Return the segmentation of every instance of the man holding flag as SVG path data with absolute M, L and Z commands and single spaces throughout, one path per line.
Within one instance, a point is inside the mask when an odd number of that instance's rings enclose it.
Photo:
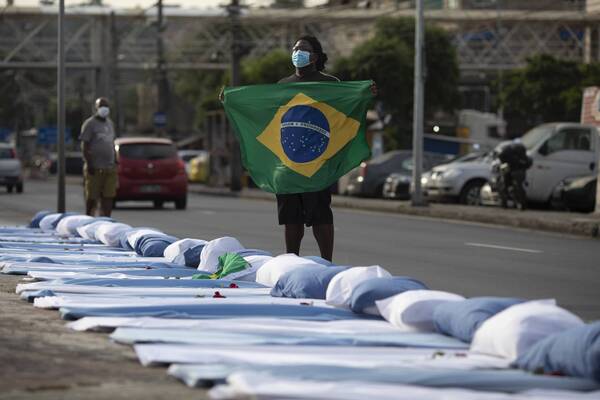
M 294 74 L 279 81 L 279 85 L 259 85 L 224 89 L 224 106 L 229 119 L 240 142 L 243 162 L 256 184 L 263 189 L 275 193 L 277 198 L 279 225 L 285 225 L 286 252 L 299 254 L 301 242 L 304 235 L 304 225 L 311 227 L 323 258 L 332 261 L 334 234 L 330 187 L 340 177 L 369 157 L 370 153 L 365 137 L 366 112 L 377 90 L 373 81 L 341 82 L 336 77 L 323 73 L 327 58 L 319 41 L 314 36 L 303 36 L 295 44 L 292 50 L 292 62 L 296 69 Z

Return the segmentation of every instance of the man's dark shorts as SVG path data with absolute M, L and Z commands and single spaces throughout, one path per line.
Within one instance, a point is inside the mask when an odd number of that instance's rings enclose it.
M 279 225 L 293 224 L 305 224 L 308 228 L 312 225 L 333 224 L 333 214 L 331 208 L 331 194 L 329 188 L 318 192 L 314 192 L 293 194 L 280 194 L 276 195 L 277 198 Z

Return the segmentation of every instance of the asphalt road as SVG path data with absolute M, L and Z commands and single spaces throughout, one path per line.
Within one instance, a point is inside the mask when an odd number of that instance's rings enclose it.
M 597 240 L 500 227 L 403 216 L 392 214 L 336 209 L 334 213 L 335 223 L 335 245 L 334 260 L 337 264 L 358 266 L 380 265 L 396 275 L 407 275 L 420 279 L 434 289 L 445 290 L 468 296 L 513 296 L 527 298 L 556 298 L 560 304 L 588 320 L 600 319 L 600 244 Z M 284 253 L 283 229 L 277 225 L 275 202 L 190 194 L 188 201 L 188 210 L 176 211 L 171 203 L 162 210 L 154 210 L 150 203 L 123 203 L 114 213 L 115 219 L 135 226 L 151 226 L 178 237 L 210 239 L 226 235 L 238 238 L 246 247 L 265 249 L 277 254 Z M 28 182 L 23 195 L 0 193 L 0 223 L 25 223 L 37 210 L 54 208 L 56 204 L 56 187 L 54 182 Z M 67 206 L 70 211 L 83 211 L 82 186 L 70 183 L 67 190 Z M 316 242 L 307 228 L 302 249 L 303 255 L 318 254 Z

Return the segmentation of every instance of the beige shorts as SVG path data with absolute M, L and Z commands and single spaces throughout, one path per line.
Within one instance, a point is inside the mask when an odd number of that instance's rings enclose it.
M 118 176 L 116 167 L 108 168 L 96 168 L 93 175 L 89 175 L 87 167 L 84 167 L 85 195 L 86 200 L 97 200 L 101 198 L 115 198 L 118 184 Z

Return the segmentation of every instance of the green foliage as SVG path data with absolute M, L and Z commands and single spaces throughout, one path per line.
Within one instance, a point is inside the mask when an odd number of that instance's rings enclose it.
M 393 116 L 393 124 L 385 132 L 390 149 L 409 146 L 411 141 L 413 104 L 414 66 L 414 20 L 406 18 L 383 18 L 377 22 L 374 36 L 354 49 L 350 57 L 337 61 L 334 67 L 335 73 L 343 80 L 353 80 L 372 79 L 378 84 L 378 99 L 382 101 L 385 109 Z M 457 84 L 459 76 L 457 57 L 448 34 L 440 28 L 427 25 L 425 36 L 426 57 L 425 112 L 427 117 L 439 110 L 453 110 L 458 100 Z
M 506 116 L 523 120 L 526 126 L 533 126 L 542 122 L 563 121 L 579 121 L 581 110 L 583 88 L 587 86 L 596 85 L 600 82 L 600 64 L 591 64 L 587 65 L 567 60 L 560 60 L 548 55 L 539 55 L 528 60 L 526 67 L 513 71 L 505 76 L 503 82 L 503 89 L 499 100 L 504 107 Z
M 275 50 L 261 57 L 251 58 L 245 59 L 242 65 L 242 84 L 263 84 L 276 83 L 281 79 L 294 73 L 294 69 L 291 63 L 290 54 L 283 50 Z
M 196 122 L 198 126 L 202 124 L 206 111 L 219 109 L 222 107 L 218 97 L 221 88 L 230 84 L 230 74 L 223 71 L 186 71 L 178 75 L 175 80 L 175 92 L 196 106 Z M 275 50 L 263 56 L 244 59 L 241 66 L 241 79 L 243 85 L 275 83 L 294 72 L 290 59 L 290 54 L 282 50 Z
M 218 99 L 219 92 L 225 81 L 225 73 L 222 71 L 209 71 L 186 71 L 176 75 L 174 87 L 177 94 L 188 101 L 193 104 L 196 110 L 196 123 L 199 127 L 202 124 L 206 111 L 213 110 L 220 108 L 220 102 Z

